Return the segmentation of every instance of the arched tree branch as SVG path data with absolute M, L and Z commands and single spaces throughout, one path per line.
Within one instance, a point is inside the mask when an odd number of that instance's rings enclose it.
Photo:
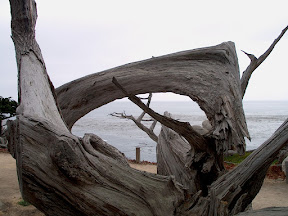
M 207 140 L 195 131 L 192 127 L 188 122 L 181 122 L 165 116 L 163 116 L 158 113 L 157 113 L 148 107 L 137 97 L 128 93 L 123 86 L 119 83 L 115 77 L 114 76 L 112 81 L 128 98 L 130 100 L 142 109 L 143 111 L 162 124 L 170 128 L 176 132 L 184 137 L 189 143 L 193 143 L 194 148 L 202 151 L 206 150 L 208 151 L 211 147 L 212 146 L 208 146 Z
M 37 15 L 35 0 L 10 0 L 12 20 L 12 35 L 15 46 L 19 77 L 19 93 L 21 97 L 20 105 L 17 111 L 17 120 L 8 124 L 8 139 L 11 153 L 16 159 L 19 183 L 23 198 L 33 204 L 47 215 L 158 215 L 225 215 L 232 215 L 244 210 L 257 193 L 265 175 L 265 171 L 283 145 L 288 142 L 287 120 L 277 132 L 234 171 L 220 177 L 216 165 L 220 165 L 222 153 L 231 145 L 245 150 L 244 136 L 249 136 L 243 111 L 240 89 L 240 80 L 234 44 L 230 42 L 211 47 L 187 51 L 151 59 L 126 65 L 88 76 L 64 85 L 57 90 L 61 109 L 58 109 L 53 86 L 50 82 L 40 50 L 35 39 L 35 27 Z M 199 185 L 189 188 L 180 183 L 172 176 L 161 176 L 138 171 L 129 167 L 126 158 L 116 149 L 94 134 L 85 134 L 83 138 L 75 137 L 69 130 L 61 116 L 61 111 L 70 129 L 75 121 L 90 111 L 111 101 L 126 96 L 151 116 L 184 136 L 190 144 L 195 141 L 194 149 L 190 151 L 193 163 L 188 166 L 188 172 L 198 172 L 194 175 Z M 134 95 L 150 92 L 168 92 L 168 91 L 188 96 L 197 102 L 204 111 L 212 125 L 210 137 L 204 137 L 194 132 L 189 125 L 158 114 L 144 104 Z M 194 137 L 188 135 L 184 133 L 192 133 Z M 183 169 L 183 173 L 188 173 Z
M 212 132 L 214 137 L 218 140 L 217 151 L 226 151 L 232 147 L 240 153 L 244 153 L 245 149 L 245 141 L 243 137 L 249 137 L 242 104 L 239 69 L 234 45 L 231 41 L 216 46 L 180 52 L 132 63 L 87 76 L 66 84 L 57 89 L 58 101 L 67 124 L 70 129 L 77 120 L 92 110 L 117 99 L 125 97 L 125 94 L 111 82 L 114 75 L 130 94 L 137 95 L 151 92 L 155 93 L 160 92 L 171 92 L 182 95 L 186 95 L 196 102 L 205 113 L 212 126 Z

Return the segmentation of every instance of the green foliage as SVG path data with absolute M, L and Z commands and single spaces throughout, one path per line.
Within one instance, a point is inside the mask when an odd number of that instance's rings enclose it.
M 16 109 L 18 105 L 18 103 L 14 100 L 10 98 L 12 97 L 4 98 L 0 96 L 0 120 L 5 120 L 3 119 L 9 118 L 16 115 Z M 8 117 L 7 115 L 8 113 Z
M 19 205 L 24 206 L 29 206 L 30 204 L 30 203 L 24 200 L 22 200 L 18 202 Z
M 247 152 L 243 155 L 235 154 L 236 155 L 228 156 L 224 157 L 224 161 L 232 163 L 237 164 L 241 163 L 245 158 L 249 156 L 252 152 Z

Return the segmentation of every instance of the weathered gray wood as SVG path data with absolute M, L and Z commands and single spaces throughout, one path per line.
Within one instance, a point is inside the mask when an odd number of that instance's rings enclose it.
M 37 15 L 36 6 L 34 0 L 10 0 L 12 20 L 12 36 L 15 46 L 19 80 L 19 91 L 20 105 L 17 111 L 17 120 L 8 124 L 9 150 L 16 159 L 19 184 L 23 198 L 33 204 L 47 215 L 213 215 L 232 215 L 244 210 L 258 192 L 265 175 L 265 171 L 288 140 L 288 119 L 271 138 L 234 170 L 200 186 L 190 186 L 188 181 L 181 184 L 177 181 L 178 177 L 150 174 L 130 168 L 125 157 L 115 148 L 109 145 L 96 135 L 87 134 L 82 138 L 74 136 L 69 130 L 76 120 L 93 109 L 116 99 L 128 96 L 148 113 L 157 120 L 181 134 L 188 139 L 190 147 L 190 157 L 181 156 L 175 164 L 179 166 L 183 174 L 188 175 L 196 169 L 197 161 L 202 173 L 213 168 L 214 161 L 219 162 L 222 158 L 210 158 L 215 153 L 221 156 L 222 152 L 234 146 L 242 153 L 245 148 L 244 136 L 249 137 L 242 106 L 238 65 L 234 44 L 230 42 L 221 44 L 217 46 L 182 52 L 126 65 L 80 79 L 58 88 L 60 109 L 57 104 L 53 86 L 49 79 L 41 52 L 35 38 L 35 27 Z M 207 135 L 203 136 L 194 131 L 192 127 L 185 123 L 178 122 L 160 115 L 147 108 L 134 94 L 160 91 L 169 91 L 189 96 L 196 101 L 205 112 L 212 126 L 211 132 Z M 112 81 L 114 76 L 125 90 L 125 94 Z M 186 173 L 182 166 L 185 160 L 189 162 L 190 171 Z M 170 162 L 164 156 L 163 162 Z M 63 110 L 64 121 L 61 114 L 61 109 Z M 193 136 L 185 134 L 191 132 Z M 209 147 L 207 143 L 215 145 Z
M 254 198 L 257 194 L 261 187 L 267 171 L 269 167 L 276 157 L 278 153 L 288 142 L 288 118 L 271 137 L 258 148 L 248 157 L 239 165 L 233 170 L 217 179 L 211 186 L 211 194 L 216 195 L 213 201 L 220 203 L 219 200 L 225 201 L 230 200 L 230 201 L 227 207 L 232 214 L 232 215 L 241 211 L 244 211 L 249 203 L 251 203 Z M 226 204 L 224 202 L 220 204 L 225 206 Z
M 194 194 L 201 190 L 204 195 L 208 193 L 208 186 L 225 172 L 221 155 L 211 149 L 209 150 L 207 146 L 205 151 L 199 151 L 194 145 L 194 141 L 189 141 L 177 133 L 166 126 L 162 125 L 157 144 L 157 173 L 163 175 L 174 175 L 176 180 L 181 183 L 184 187 L 188 189 L 191 194 Z M 214 144 L 212 139 L 204 138 L 207 145 L 213 146 Z M 165 112 L 166 117 L 172 118 L 172 114 Z
M 240 85 L 240 79 L 238 63 L 234 45 L 231 41 L 216 46 L 186 51 L 150 59 L 129 64 L 84 77 L 62 86 L 57 89 L 58 101 L 67 124 L 70 129 L 78 119 L 92 110 L 117 99 L 127 96 L 111 82 L 114 76 L 130 95 L 134 95 L 151 92 L 173 92 L 178 94 L 185 95 L 196 101 L 206 114 L 213 128 L 212 134 L 218 140 L 217 147 L 218 152 L 230 149 L 232 145 L 242 154 L 245 149 L 245 142 L 243 137 L 249 137 L 242 105 L 242 99 Z M 109 93 L 109 97 L 105 96 Z
M 197 179 L 197 170 L 191 170 L 189 166 L 185 164 L 192 159 L 192 155 L 190 153 L 191 147 L 189 143 L 180 135 L 169 128 L 163 125 L 160 132 L 157 145 L 157 173 L 163 175 L 169 176 L 170 175 L 174 175 L 176 180 L 185 186 L 183 187 L 188 189 L 189 193 L 194 194 L 202 188 L 199 184 L 199 179 Z
M 245 210 L 252 201 L 259 191 L 263 183 L 266 172 L 280 150 L 284 146 L 288 144 L 288 118 L 273 135 L 248 157 L 239 165 L 234 169 L 224 175 L 220 176 L 217 180 L 213 182 L 209 189 L 208 196 L 203 196 L 200 191 L 191 198 L 183 203 L 182 210 L 180 206 L 177 210 L 180 215 L 234 215 Z
M 87 134 L 81 139 L 71 134 L 62 119 L 53 96 L 53 89 L 48 77 L 43 61 L 34 50 L 36 43 L 33 33 L 34 26 L 29 24 L 34 21 L 36 11 L 35 2 L 30 0 L 16 1 L 11 0 L 12 16 L 12 26 L 20 27 L 14 23 L 21 23 L 20 30 L 12 31 L 17 54 L 19 81 L 20 106 L 17 112 L 17 120 L 9 125 L 9 137 L 12 155 L 16 158 L 17 164 L 19 183 L 23 198 L 48 215 L 116 215 L 173 215 L 174 209 L 184 200 L 184 194 L 182 189 L 172 178 L 140 172 L 129 167 L 125 157 L 116 149 L 105 142 L 95 135 Z M 26 49 L 27 43 L 22 44 L 24 39 L 32 46 Z M 15 39 L 20 35 L 23 40 Z
M 281 33 L 274 41 L 267 50 L 267 51 L 258 58 L 257 58 L 252 54 L 247 53 L 243 51 L 250 59 L 251 61 L 249 65 L 243 73 L 241 79 L 241 85 L 242 97 L 244 97 L 249 81 L 252 74 L 258 66 L 260 66 L 263 61 L 268 57 L 273 50 L 276 45 L 280 40 L 286 32 L 288 30 L 288 26 L 285 26 L 287 27 L 283 29 Z
M 185 143 L 174 140 L 175 144 L 171 143 L 171 139 L 165 138 L 162 142 L 162 146 L 157 146 L 157 155 L 162 155 L 166 154 L 166 157 L 161 157 L 157 156 L 159 168 L 157 169 L 159 174 L 173 175 L 177 176 L 177 180 L 188 188 L 190 192 L 196 193 L 196 192 L 201 190 L 204 196 L 206 195 L 208 190 L 207 186 L 211 184 L 222 173 L 224 168 L 223 164 L 222 155 L 223 154 L 217 147 L 215 140 L 209 137 L 203 136 L 193 129 L 193 127 L 187 122 L 180 122 L 171 118 L 171 116 L 167 113 L 163 116 L 155 112 L 144 104 L 140 99 L 133 95 L 129 95 L 127 91 L 123 88 L 117 80 L 113 77 L 113 82 L 130 100 L 141 108 L 144 112 L 148 114 L 163 125 L 171 129 L 186 139 L 190 146 L 190 148 L 185 159 L 185 167 L 181 164 L 179 164 L 179 159 L 175 159 L 182 156 L 184 152 L 181 155 L 179 151 L 177 153 L 170 148 L 174 145 L 174 149 L 182 149 L 181 145 L 185 145 Z M 185 171 L 178 171 L 179 168 Z M 160 141 L 158 141 L 158 145 L 160 145 Z M 165 172 L 161 170 L 165 168 Z M 170 146 L 167 146 L 170 141 Z M 187 185 L 190 183 L 191 186 Z

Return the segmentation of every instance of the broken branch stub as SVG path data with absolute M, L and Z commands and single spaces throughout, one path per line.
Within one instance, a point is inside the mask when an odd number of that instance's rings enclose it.
M 288 29 L 288 26 L 286 26 L 281 32 L 279 36 L 278 36 L 264 53 L 258 58 L 257 58 L 252 54 L 246 53 L 248 52 L 243 51 L 249 58 L 251 61 L 247 68 L 246 69 L 243 73 L 241 79 L 241 84 L 242 98 L 244 97 L 248 84 L 252 74 L 257 68 L 259 66 L 263 63 L 273 50 L 276 45 L 281 39 L 284 35 Z

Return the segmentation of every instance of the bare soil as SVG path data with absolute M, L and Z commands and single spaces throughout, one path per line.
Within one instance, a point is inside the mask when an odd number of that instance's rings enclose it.
M 0 216 L 37 216 L 43 216 L 43 214 L 32 205 L 26 206 L 19 205 L 18 202 L 22 200 L 19 188 L 16 169 L 16 162 L 14 158 L 10 154 L 6 153 L 0 153 Z
M 17 203 L 22 200 L 18 184 L 16 168 L 16 163 L 9 153 L 0 153 L 0 216 L 42 216 L 44 215 L 33 206 L 32 205 L 26 206 L 22 206 Z M 274 179 L 266 178 L 262 187 L 259 193 L 254 200 L 252 204 L 254 209 L 258 209 L 275 206 L 276 207 L 288 207 L 288 185 L 284 179 L 279 177 L 278 168 L 272 168 L 272 171 L 270 172 Z M 144 171 L 155 173 L 157 172 L 157 164 L 146 163 L 140 164 L 130 163 L 131 167 Z M 275 172 L 278 174 L 276 176 Z

